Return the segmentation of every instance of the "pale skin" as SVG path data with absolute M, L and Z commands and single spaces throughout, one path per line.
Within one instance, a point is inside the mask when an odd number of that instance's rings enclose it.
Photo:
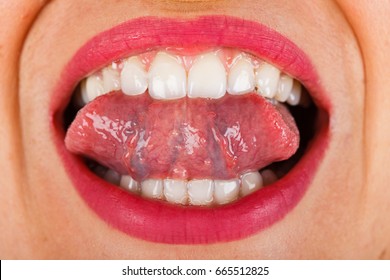
M 390 29 L 387 16 L 390 12 L 390 2 L 382 1 L 258 1 L 198 1 L 194 0 L 168 1 L 61 1 L 0 0 L 2 31 L 0 35 L 0 146 L 0 255 L 1 259 L 16 258 L 98 258 L 189 259 L 238 258 L 249 259 L 350 258 L 365 259 L 390 258 L 390 174 L 388 170 L 390 139 L 390 99 L 388 93 L 390 86 Z M 64 169 L 51 137 L 48 115 L 50 96 L 64 66 L 78 49 L 93 35 L 127 20 L 145 15 L 190 18 L 205 14 L 225 14 L 257 21 L 269 26 L 289 38 L 309 56 L 318 72 L 324 87 L 334 102 L 331 124 L 332 138 L 327 154 L 303 200 L 284 219 L 265 230 L 242 240 L 208 245 L 171 245 L 151 243 L 130 237 L 110 227 L 96 216 L 85 204 L 78 194 Z

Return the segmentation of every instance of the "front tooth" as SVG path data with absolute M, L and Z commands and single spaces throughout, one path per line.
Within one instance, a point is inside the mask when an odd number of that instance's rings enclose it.
M 255 86 L 255 78 L 254 69 L 250 61 L 244 58 L 241 58 L 235 62 L 235 63 L 230 69 L 228 77 L 228 87 L 227 92 L 233 95 L 239 95 L 247 93 L 253 91 Z
M 225 68 L 221 61 L 216 55 L 212 53 L 207 53 L 209 54 L 202 55 L 196 59 L 189 72 L 188 81 L 188 96 L 191 98 L 195 98 L 199 97 L 216 99 L 224 96 L 226 92 L 226 73 Z
M 113 184 L 118 185 L 120 181 L 121 177 L 121 175 L 115 171 L 110 169 L 108 169 L 104 176 L 104 179 L 109 182 Z
M 169 202 L 171 202 L 181 204 L 186 204 L 187 202 L 188 195 L 187 190 L 187 182 L 182 180 L 165 179 L 163 182 L 164 184 L 164 193 L 165 199 Z
M 140 187 L 138 182 L 134 180 L 131 176 L 127 175 L 123 175 L 120 180 L 120 181 L 119 185 L 123 188 L 130 191 L 134 193 L 138 193 Z
M 281 102 L 285 102 L 288 98 L 291 91 L 293 87 L 293 79 L 287 75 L 283 74 L 282 74 L 279 81 L 278 90 L 276 94 L 275 99 Z
M 295 106 L 299 104 L 301 96 L 301 92 L 302 90 L 301 85 L 298 81 L 294 80 L 292 89 L 288 97 L 287 102 L 289 104 L 293 106 Z
M 84 103 L 86 104 L 90 102 L 96 98 L 104 93 L 104 88 L 102 79 L 101 79 L 98 75 L 94 74 L 88 77 L 89 78 L 84 79 L 81 85 L 81 96 Z
M 119 90 L 121 86 L 120 83 L 120 81 L 119 72 L 111 68 L 107 68 L 109 67 L 105 68 L 104 68 L 102 72 L 103 77 L 103 81 L 104 93 L 108 93 L 112 91 Z
M 178 99 L 186 96 L 186 72 L 183 66 L 172 56 L 162 52 L 160 52 L 155 57 L 151 66 L 149 70 L 149 93 L 153 98 L 158 99 Z
M 161 199 L 163 195 L 163 184 L 162 180 L 152 179 L 148 179 L 144 181 L 143 181 L 141 185 L 141 189 L 142 195 L 146 197 L 151 198 Z
M 192 180 L 188 182 L 188 192 L 190 204 L 195 205 L 209 205 L 212 203 L 213 199 L 213 191 L 214 185 L 212 180 L 205 179 L 201 180 Z
M 275 173 L 271 170 L 270 169 L 266 169 L 262 171 L 261 170 L 261 175 L 263 179 L 263 185 L 266 186 L 271 184 L 277 181 L 278 179 L 278 178 Z
M 147 78 L 147 74 L 141 61 L 136 57 L 132 57 L 125 61 L 120 77 L 122 90 L 124 94 L 132 96 L 133 95 L 137 95 L 141 94 L 145 92 L 148 86 Z
M 264 63 L 257 69 L 256 74 L 256 83 L 257 89 L 260 95 L 261 95 L 268 98 L 272 98 L 275 96 L 278 86 L 279 79 L 280 75 L 280 70 L 275 67 L 274 66 L 267 63 Z
M 263 186 L 263 179 L 260 173 L 258 172 L 249 172 L 244 174 L 241 178 L 241 195 L 244 196 L 248 195 L 254 192 L 259 189 Z
M 237 199 L 239 192 L 239 182 L 236 178 L 235 180 L 215 180 L 214 183 L 214 200 L 219 204 L 225 204 Z

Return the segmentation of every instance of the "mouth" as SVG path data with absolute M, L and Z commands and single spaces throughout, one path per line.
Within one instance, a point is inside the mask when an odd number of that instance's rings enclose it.
M 147 17 L 129 21 L 102 33 L 93 38 L 78 51 L 65 68 L 60 82 L 55 90 L 51 104 L 51 117 L 56 145 L 71 180 L 85 202 L 107 224 L 131 236 L 149 241 L 176 244 L 192 244 L 224 242 L 247 237 L 269 227 L 286 216 L 300 201 L 309 187 L 324 156 L 329 140 L 328 123 L 331 105 L 307 56 L 292 42 L 278 33 L 258 23 L 225 16 L 207 16 L 191 20 L 176 20 Z

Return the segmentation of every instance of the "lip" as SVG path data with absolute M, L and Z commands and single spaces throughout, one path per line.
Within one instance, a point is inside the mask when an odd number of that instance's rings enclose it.
M 78 157 L 66 150 L 64 143 L 64 132 L 62 126 L 62 115 L 76 85 L 86 75 L 114 60 L 160 47 L 192 48 L 197 47 L 229 47 L 241 49 L 269 62 L 301 81 L 310 93 L 317 107 L 330 114 L 332 108 L 330 100 L 320 85 L 318 76 L 308 57 L 292 42 L 275 31 L 258 23 L 237 18 L 217 15 L 218 16 L 206 16 L 188 20 L 176 20 L 165 18 L 148 17 L 135 19 L 121 24 L 94 37 L 79 49 L 63 70 L 60 81 L 53 92 L 49 111 L 54 141 L 65 168 L 76 189 L 87 204 L 105 222 L 128 235 L 148 241 L 175 244 L 193 244 L 223 242 L 235 240 L 247 237 L 269 227 L 287 215 L 300 201 L 309 187 L 326 151 L 330 137 L 327 118 L 310 144 L 300 161 L 282 178 L 275 183 L 260 190 L 231 204 L 215 208 L 185 207 L 173 205 L 158 201 L 151 201 L 128 193 L 94 175 Z

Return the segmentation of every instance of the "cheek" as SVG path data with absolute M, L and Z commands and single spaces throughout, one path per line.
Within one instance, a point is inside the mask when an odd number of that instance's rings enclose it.
M 20 129 L 19 117 L 24 113 L 19 110 L 18 90 L 19 58 L 26 34 L 31 27 L 36 16 L 44 4 L 42 2 L 20 1 L 16 2 L 0 1 L 1 11 L 6 11 L 1 13 L 2 23 L 2 32 L 0 36 L 0 62 L 2 66 L 0 70 L 0 92 L 5 93 L 0 95 L 0 111 L 2 123 L 0 130 L 0 141 L 1 145 L 0 154 L 0 190 L 2 194 L 0 201 L 0 211 L 4 214 L 1 223 L 3 228 L 1 237 L 2 241 L 2 245 L 1 252 L 10 257 L 16 257 L 19 252 L 27 256 L 31 253 L 29 243 L 25 243 L 21 244 L 20 240 L 25 240 L 30 238 L 32 219 L 28 219 L 27 209 L 29 201 L 26 198 L 25 181 L 26 175 L 22 164 L 24 155 L 21 143 L 22 135 Z

